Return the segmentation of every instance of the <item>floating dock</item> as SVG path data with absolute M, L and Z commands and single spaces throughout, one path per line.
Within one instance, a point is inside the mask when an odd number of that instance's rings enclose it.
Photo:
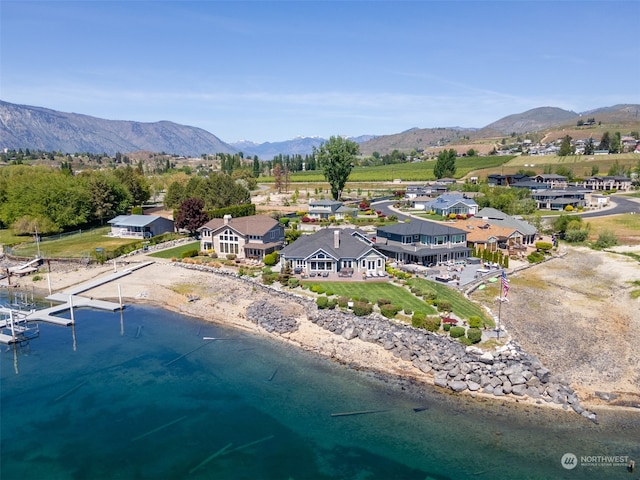
M 26 311 L 18 309 L 0 307 L 0 313 L 3 317 L 0 321 L 0 343 L 6 344 L 15 343 L 29 339 L 17 333 L 16 328 L 23 329 L 28 323 L 39 322 L 44 322 L 62 326 L 70 326 L 74 323 L 73 311 L 70 319 L 54 315 L 80 307 L 86 307 L 110 311 L 117 311 L 124 307 L 121 303 L 99 300 L 78 295 L 82 293 L 130 274 L 134 271 L 155 263 L 148 261 L 128 268 L 119 272 L 115 272 L 111 274 L 48 296 L 46 300 L 58 302 L 62 304 L 43 309 Z M 13 326 L 13 329 L 10 336 L 6 331 Z

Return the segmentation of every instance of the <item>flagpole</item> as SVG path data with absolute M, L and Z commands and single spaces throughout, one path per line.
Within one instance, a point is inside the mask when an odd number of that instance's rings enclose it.
M 500 329 L 501 315 L 501 311 L 503 295 L 503 286 L 502 277 L 500 280 L 500 287 L 499 308 L 498 318 L 497 329 L 497 340 L 501 339 L 500 338 Z

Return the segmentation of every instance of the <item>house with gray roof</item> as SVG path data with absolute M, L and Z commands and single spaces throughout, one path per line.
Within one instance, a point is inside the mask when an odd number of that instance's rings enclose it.
M 514 228 L 522 235 L 522 244 L 532 244 L 535 242 L 537 234 L 537 228 L 524 220 L 508 215 L 501 211 L 494 208 L 486 207 L 477 212 L 476 218 L 485 220 L 492 225 Z
M 323 228 L 313 234 L 300 237 L 280 251 L 281 264 L 289 263 L 295 273 L 301 273 L 311 276 L 321 275 L 325 276 L 336 273 L 340 276 L 382 276 L 385 272 L 386 256 L 374 248 L 373 243 L 362 230 L 350 228 Z
M 174 221 L 160 216 L 150 215 L 120 215 L 106 222 L 111 225 L 111 229 L 110 236 L 125 238 L 147 238 L 158 235 L 175 231 Z
M 478 204 L 472 199 L 468 198 L 462 194 L 456 193 L 450 193 L 441 195 L 435 199 L 427 202 L 421 203 L 414 201 L 413 204 L 417 209 L 419 205 L 426 211 L 432 211 L 439 215 L 446 216 L 451 214 L 460 215 L 475 215 L 478 209 Z
M 267 215 L 256 215 L 234 218 L 230 215 L 226 215 L 222 218 L 214 218 L 198 229 L 201 237 L 201 251 L 213 250 L 219 255 L 226 257 L 233 255 L 240 260 L 244 258 L 262 260 L 268 254 L 281 249 L 285 242 L 284 226 L 278 221 Z
M 442 223 L 423 220 L 413 220 L 411 221 L 377 228 L 375 243 L 375 248 L 390 258 L 406 263 L 414 263 L 428 266 L 450 261 L 460 261 L 469 257 L 470 249 L 467 245 L 467 231 Z
M 587 189 L 569 187 L 565 189 L 556 189 L 556 188 L 540 190 L 532 190 L 531 197 L 536 203 L 537 209 L 544 210 L 560 211 L 565 210 L 567 206 L 577 209 L 586 206 L 588 202 L 586 197 L 591 191 Z

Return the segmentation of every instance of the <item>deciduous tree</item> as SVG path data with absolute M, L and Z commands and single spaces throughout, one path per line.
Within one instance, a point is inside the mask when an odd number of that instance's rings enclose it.
M 197 229 L 204 225 L 208 221 L 208 217 L 204 210 L 204 201 L 198 198 L 190 198 L 182 202 L 178 210 L 175 224 L 177 228 L 187 230 L 192 237 L 197 233 Z
M 456 151 L 453 148 L 448 150 L 444 150 L 439 153 L 434 168 L 434 174 L 437 179 L 448 177 L 453 177 L 455 173 L 456 169 L 455 162 L 457 155 Z
M 338 136 L 332 136 L 329 140 L 321 144 L 319 148 L 314 148 L 314 155 L 318 164 L 323 171 L 325 178 L 331 186 L 331 192 L 334 200 L 339 200 L 345 185 L 352 170 L 355 157 L 359 152 L 359 145 L 356 143 Z

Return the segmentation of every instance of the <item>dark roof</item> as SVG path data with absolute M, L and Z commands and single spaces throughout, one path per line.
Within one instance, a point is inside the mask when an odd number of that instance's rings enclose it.
M 377 230 L 377 236 L 381 236 L 381 233 L 388 233 L 400 235 L 422 235 L 429 236 L 459 234 L 465 234 L 466 232 L 462 229 L 426 220 L 414 220 L 414 221 L 395 224 L 389 226 L 379 227 Z
M 374 249 L 371 243 L 360 238 L 355 234 L 359 234 L 364 237 L 365 233 L 356 229 L 347 228 L 343 229 L 337 228 L 324 228 L 311 235 L 305 235 L 300 237 L 291 244 L 282 249 L 280 255 L 286 258 L 306 258 L 321 250 L 336 259 L 344 258 L 357 259 Z M 339 248 L 334 248 L 335 232 L 339 232 Z

